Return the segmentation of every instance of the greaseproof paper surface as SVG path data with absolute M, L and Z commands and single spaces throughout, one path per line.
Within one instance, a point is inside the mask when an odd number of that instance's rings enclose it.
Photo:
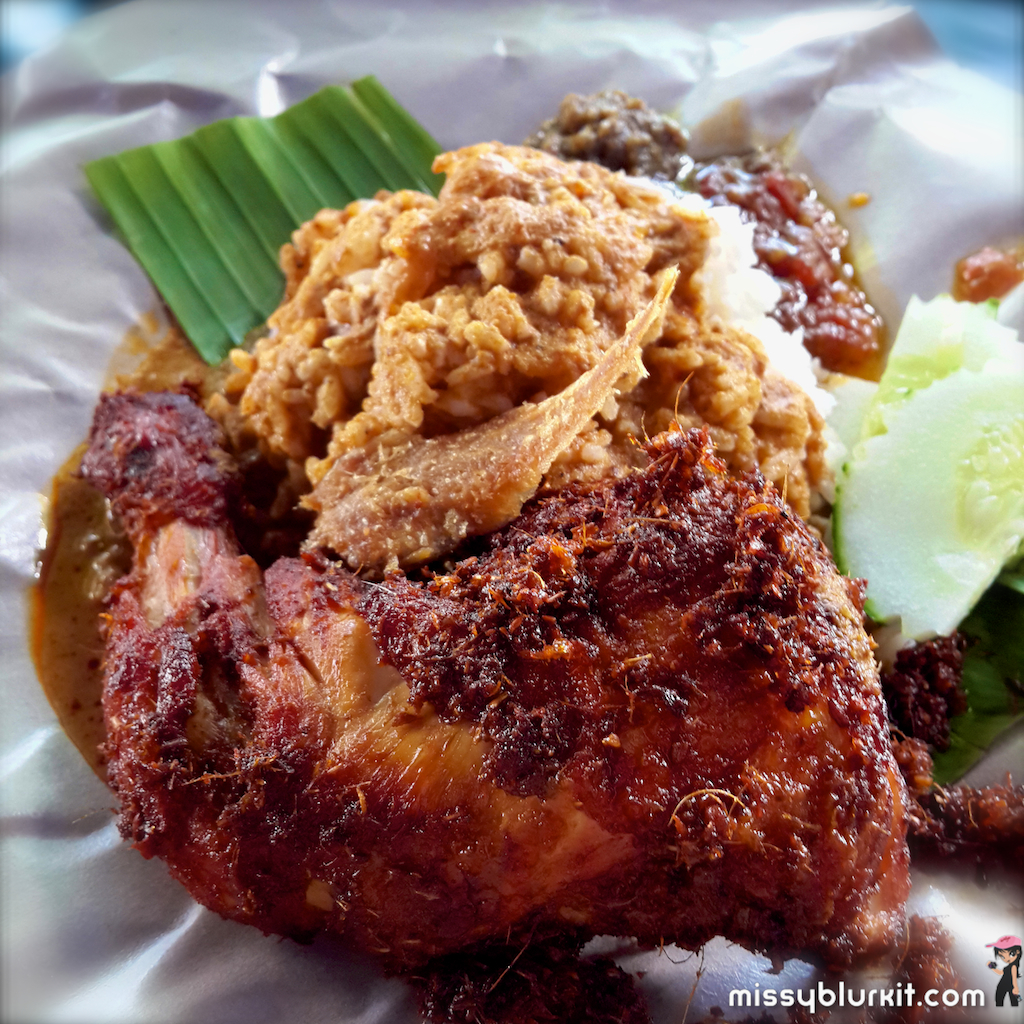
M 60 730 L 35 677 L 28 646 L 28 603 L 50 479 L 83 437 L 113 352 L 132 325 L 158 305 L 152 286 L 110 229 L 80 170 L 84 162 L 128 147 L 179 136 L 220 117 L 276 113 L 325 85 L 373 73 L 448 148 L 490 139 L 517 143 L 555 111 L 564 93 L 620 87 L 680 116 L 693 131 L 693 154 L 700 156 L 789 137 L 796 168 L 809 174 L 849 227 L 862 282 L 893 331 L 910 294 L 927 298 L 948 289 L 955 260 L 979 247 L 1024 235 L 1020 96 L 944 60 L 910 8 L 875 4 L 823 5 L 804 2 L 572 3 L 404 3 L 140 0 L 87 18 L 55 45 L 7 73 L 3 82 L 0 283 L 0 626 L 3 645 L 0 759 L 3 998 L 8 1020 L 77 1024 L 309 1024 L 383 1021 L 410 1024 L 420 1019 L 407 987 L 326 937 L 305 948 L 224 920 L 196 905 L 158 862 L 147 862 L 119 839 L 111 811 L 115 801 Z M 639 952 L 627 942 L 597 940 L 641 979 L 656 1024 L 698 1019 L 714 1004 L 727 1009 L 729 989 L 810 985 L 819 977 L 810 965 L 791 960 L 780 977 L 768 974 L 770 962 L 717 939 L 702 954 Z M 966 983 L 992 994 L 985 942 L 1022 930 L 1019 895 L 997 885 L 982 891 L 969 876 L 916 872 L 912 909 L 940 915 L 955 937 Z M 1021 730 L 971 773 L 976 782 L 995 781 L 1022 762 Z M 870 204 L 853 210 L 844 201 L 853 192 L 868 192 Z M 994 1008 L 972 1018 L 1000 1020 Z

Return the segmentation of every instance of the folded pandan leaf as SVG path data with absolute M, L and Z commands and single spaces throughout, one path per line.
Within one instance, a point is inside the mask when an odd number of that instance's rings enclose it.
M 277 261 L 278 251 L 297 226 L 325 207 L 341 207 L 357 198 L 370 198 L 379 190 L 413 189 L 438 193 L 444 177 L 433 173 L 430 166 L 441 148 L 375 78 L 368 76 L 346 87 L 329 86 L 273 118 L 239 117 L 218 121 L 180 139 L 136 148 L 90 162 L 84 169 L 89 182 L 131 250 L 202 357 L 211 364 L 219 363 L 252 329 L 263 323 L 281 301 L 284 280 Z

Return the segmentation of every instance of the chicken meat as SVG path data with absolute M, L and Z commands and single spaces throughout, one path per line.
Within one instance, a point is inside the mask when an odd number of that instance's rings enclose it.
M 108 777 L 121 802 L 121 833 L 147 857 L 160 856 L 199 902 L 227 917 L 300 940 L 327 929 L 400 971 L 492 939 L 508 942 L 565 933 L 630 935 L 647 946 L 672 941 L 693 949 L 716 935 L 778 955 L 810 954 L 835 967 L 890 949 L 901 933 L 909 884 L 904 783 L 893 759 L 872 646 L 862 626 L 862 588 L 838 575 L 822 545 L 759 474 L 730 478 L 703 429 L 667 431 L 644 443 L 647 467 L 595 489 L 577 485 L 529 504 L 514 521 L 436 571 L 365 581 L 319 551 L 277 560 L 264 573 L 239 546 L 232 520 L 242 513 L 237 473 L 217 427 L 186 394 L 125 392 L 101 398 L 81 473 L 109 498 L 134 547 L 133 570 L 113 588 L 107 616 L 104 707 Z

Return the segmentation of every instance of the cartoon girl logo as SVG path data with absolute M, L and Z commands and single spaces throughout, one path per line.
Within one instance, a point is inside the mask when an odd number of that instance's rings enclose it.
M 996 1007 L 1002 1007 L 1008 995 L 1011 1007 L 1017 1007 L 1020 1003 L 1020 966 L 1022 945 L 1020 937 L 1013 935 L 1004 935 L 992 943 L 987 944 L 986 948 L 993 948 L 996 959 L 988 963 L 989 968 L 999 976 L 995 996 Z

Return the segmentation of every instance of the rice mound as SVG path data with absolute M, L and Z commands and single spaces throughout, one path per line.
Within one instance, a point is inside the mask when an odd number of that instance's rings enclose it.
M 287 281 L 285 297 L 252 352 L 237 348 L 230 356 L 235 370 L 208 406 L 238 443 L 251 439 L 302 488 L 317 484 L 337 458 L 368 445 L 394 442 L 413 433 L 430 437 L 471 428 L 519 404 L 556 394 L 592 366 L 623 333 L 629 320 L 655 295 L 662 272 L 678 266 L 680 277 L 657 336 L 643 351 L 649 377 L 602 409 L 550 467 L 541 490 L 628 473 L 638 458 L 634 440 L 671 426 L 707 426 L 722 458 L 735 473 L 759 467 L 803 517 L 826 474 L 822 419 L 808 393 L 773 367 L 761 342 L 705 301 L 701 275 L 712 240 L 723 228 L 699 203 L 682 201 L 649 183 L 582 162 L 566 162 L 532 148 L 486 143 L 441 155 L 434 167 L 448 176 L 439 198 L 403 190 L 322 212 L 298 229 L 280 254 Z

